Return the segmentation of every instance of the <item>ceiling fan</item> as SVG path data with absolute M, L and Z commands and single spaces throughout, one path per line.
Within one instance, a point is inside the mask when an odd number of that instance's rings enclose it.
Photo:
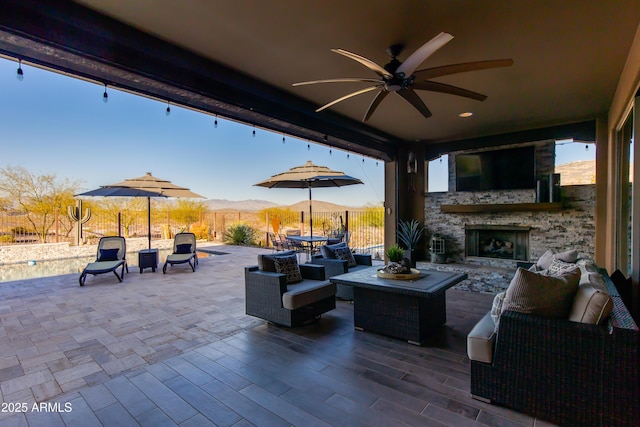
M 493 68 L 505 67 L 513 65 L 513 59 L 504 59 L 469 62 L 416 70 L 427 58 L 447 43 L 454 38 L 451 34 L 442 32 L 413 52 L 403 63 L 397 59 L 404 46 L 400 44 L 390 46 L 387 50 L 392 59 L 388 64 L 382 66 L 364 57 L 342 49 L 332 49 L 332 52 L 340 54 L 358 62 L 377 74 L 379 78 L 341 78 L 310 81 L 296 83 L 292 86 L 301 86 L 321 83 L 364 82 L 374 83 L 374 85 L 346 95 L 324 105 L 315 111 L 319 112 L 349 98 L 372 91 L 378 91 L 365 114 L 362 121 L 367 121 L 385 97 L 391 92 L 396 93 L 404 98 L 426 118 L 433 115 L 415 91 L 422 90 L 451 94 L 481 101 L 485 100 L 488 96 L 458 87 L 429 80 L 437 77 L 464 72 Z

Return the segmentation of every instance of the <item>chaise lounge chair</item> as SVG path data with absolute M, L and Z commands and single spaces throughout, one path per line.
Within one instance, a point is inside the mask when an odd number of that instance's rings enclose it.
M 101 237 L 98 245 L 96 261 L 88 264 L 79 277 L 79 282 L 80 286 L 84 286 L 85 281 L 88 274 L 94 275 L 112 272 L 117 277 L 119 282 L 123 281 L 125 269 L 128 274 L 128 267 L 126 261 L 126 245 L 124 237 L 115 236 Z M 121 267 L 121 271 L 119 275 L 117 269 Z
M 166 274 L 167 265 L 188 263 L 194 272 L 197 264 L 198 264 L 198 258 L 196 252 L 196 238 L 194 233 L 179 233 L 175 235 L 173 253 L 167 257 L 163 267 L 163 274 Z

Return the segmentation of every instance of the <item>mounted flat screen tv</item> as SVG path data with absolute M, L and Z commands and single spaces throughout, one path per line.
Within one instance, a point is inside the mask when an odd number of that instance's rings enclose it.
M 532 189 L 536 187 L 535 170 L 535 146 L 481 152 L 455 155 L 456 169 L 456 191 L 464 191 L 510 190 L 517 189 Z

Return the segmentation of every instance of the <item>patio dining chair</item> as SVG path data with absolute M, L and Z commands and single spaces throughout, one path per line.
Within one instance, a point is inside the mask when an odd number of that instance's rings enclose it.
M 96 261 L 88 264 L 83 270 L 79 278 L 79 282 L 80 286 L 84 286 L 87 274 L 95 275 L 113 272 L 119 282 L 123 281 L 125 269 L 128 274 L 128 267 L 126 261 L 126 243 L 124 237 L 116 236 L 109 236 L 101 238 L 98 244 Z M 118 268 L 122 268 L 119 275 L 117 271 Z
M 163 266 L 163 274 L 166 274 L 167 265 L 171 265 L 188 263 L 194 272 L 198 263 L 198 259 L 196 251 L 196 238 L 194 233 L 189 233 L 185 232 L 176 234 L 174 240 L 173 253 L 167 256 L 166 260 Z
M 271 242 L 271 246 L 274 251 L 282 251 L 286 250 L 286 242 L 278 235 L 274 233 L 270 232 L 268 234 L 269 241 Z

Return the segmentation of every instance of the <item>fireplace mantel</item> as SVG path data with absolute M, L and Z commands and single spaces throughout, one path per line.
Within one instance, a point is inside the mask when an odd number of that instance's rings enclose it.
M 561 201 L 556 203 L 520 203 L 498 204 L 442 204 L 440 207 L 442 213 L 484 213 L 507 212 L 540 211 L 562 211 L 562 205 Z

